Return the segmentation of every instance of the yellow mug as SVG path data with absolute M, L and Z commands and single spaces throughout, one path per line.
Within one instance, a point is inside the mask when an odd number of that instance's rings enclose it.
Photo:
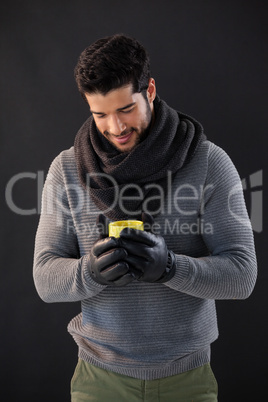
M 109 237 L 120 237 L 120 232 L 125 228 L 133 228 L 139 230 L 144 230 L 144 225 L 142 221 L 134 220 L 121 220 L 123 221 L 119 221 L 111 222 L 109 225 Z

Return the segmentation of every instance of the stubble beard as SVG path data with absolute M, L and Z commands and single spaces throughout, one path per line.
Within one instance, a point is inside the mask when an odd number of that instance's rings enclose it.
M 109 132 L 104 132 L 103 134 L 107 140 L 111 143 L 111 145 L 121 152 L 130 152 L 148 136 L 150 131 L 153 124 L 153 114 L 150 108 L 150 106 L 148 101 L 146 98 L 146 123 L 147 123 L 146 127 L 142 128 L 140 132 L 135 128 L 131 127 L 130 131 L 129 129 L 122 132 L 119 137 L 123 136 L 132 131 L 136 132 L 138 134 L 135 141 L 134 145 L 132 145 L 130 149 L 122 150 L 120 147 L 113 143 L 111 139 L 112 137 Z

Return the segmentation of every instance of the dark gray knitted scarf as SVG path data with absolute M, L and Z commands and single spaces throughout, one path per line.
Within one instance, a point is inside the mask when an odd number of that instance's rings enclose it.
M 157 96 L 154 102 L 155 116 L 155 121 L 146 138 L 129 152 L 119 152 L 97 129 L 93 117 L 89 117 L 76 135 L 74 146 L 76 163 L 80 181 L 83 187 L 87 188 L 96 206 L 107 216 L 112 220 L 131 219 L 140 219 L 141 211 L 145 210 L 154 216 L 161 212 L 161 201 L 159 185 L 166 195 L 168 180 L 192 158 L 201 142 L 206 138 L 201 124 L 191 117 L 176 111 L 170 107 Z

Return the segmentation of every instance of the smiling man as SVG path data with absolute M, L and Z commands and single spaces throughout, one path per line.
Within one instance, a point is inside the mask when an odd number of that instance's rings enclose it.
M 141 401 L 162 402 L 184 401 L 217 402 L 217 384 L 210 365 L 210 349 L 218 334 L 215 299 L 245 299 L 250 295 L 255 285 L 257 268 L 252 230 L 245 205 L 240 178 L 233 164 L 224 151 L 206 139 L 202 125 L 192 117 L 173 109 L 157 95 L 155 82 L 150 73 L 149 58 L 143 46 L 135 39 L 122 35 L 116 35 L 98 40 L 82 52 L 75 69 L 75 77 L 78 88 L 91 113 L 76 135 L 73 147 L 57 156 L 51 165 L 43 193 L 43 206 L 36 237 L 34 263 L 34 281 L 40 297 L 47 303 L 81 301 L 81 313 L 70 321 L 68 329 L 78 346 L 79 359 L 71 384 L 71 402 L 93 401 L 106 402 L 137 402 Z M 145 230 L 123 229 L 119 238 L 109 237 L 108 229 L 109 221 L 136 219 L 143 220 Z
M 122 152 L 128 152 L 135 146 L 144 139 L 148 132 L 153 119 L 153 113 L 154 111 L 153 104 L 156 94 L 155 82 L 151 77 L 148 83 L 147 96 L 144 97 L 141 93 L 133 93 L 133 85 L 129 84 L 121 88 L 110 91 L 108 94 L 95 93 L 91 94 L 85 93 L 85 97 L 88 103 L 96 124 L 97 129 L 102 133 L 115 148 Z

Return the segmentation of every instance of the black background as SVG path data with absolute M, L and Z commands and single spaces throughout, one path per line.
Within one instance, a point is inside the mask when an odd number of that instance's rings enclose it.
M 75 134 L 88 115 L 88 109 L 78 93 L 73 77 L 73 69 L 82 50 L 98 38 L 120 32 L 134 36 L 143 43 L 151 56 L 152 74 L 156 81 L 158 94 L 171 106 L 193 116 L 202 122 L 209 139 L 225 149 L 235 163 L 240 175 L 248 185 L 245 195 L 249 211 L 251 207 L 249 176 L 260 170 L 265 174 L 267 165 L 265 136 L 267 129 L 265 112 L 267 83 L 267 10 L 266 1 L 218 1 L 168 0 L 164 2 L 148 0 L 50 1 L 15 1 L 1 5 L 1 72 L 0 110 L 1 128 L 1 185 L 3 189 L 1 200 L 1 276 L 0 280 L 1 310 L 1 400 L 13 402 L 26 400 L 30 402 L 69 402 L 69 384 L 77 359 L 77 347 L 66 329 L 68 322 L 80 309 L 79 303 L 46 304 L 40 300 L 35 290 L 32 277 L 32 264 L 34 239 L 39 217 L 38 187 L 43 183 L 31 178 L 18 180 L 13 187 L 12 199 L 19 208 L 26 209 L 36 208 L 37 212 L 31 215 L 17 215 L 8 206 L 4 195 L 7 184 L 14 175 L 25 172 L 46 174 L 52 160 L 61 151 L 72 146 Z M 212 366 L 219 383 L 219 402 L 253 402 L 262 400 L 267 386 L 267 278 L 264 215 L 262 231 L 254 232 L 259 268 L 259 276 L 255 290 L 249 299 L 242 301 L 217 301 L 220 336 L 212 348 Z M 264 184 L 257 190 L 264 191 Z

